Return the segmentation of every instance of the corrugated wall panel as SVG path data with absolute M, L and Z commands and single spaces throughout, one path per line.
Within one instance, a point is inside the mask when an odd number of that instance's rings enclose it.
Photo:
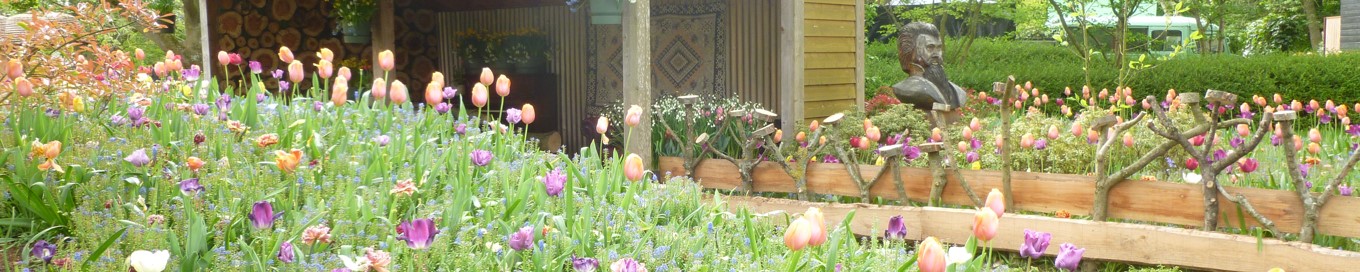
M 729 66 L 727 79 L 734 92 L 742 99 L 759 103 L 766 109 L 775 112 L 779 112 L 778 79 L 777 67 L 778 59 L 778 10 L 773 8 L 778 0 L 729 0 L 728 20 L 729 46 Z

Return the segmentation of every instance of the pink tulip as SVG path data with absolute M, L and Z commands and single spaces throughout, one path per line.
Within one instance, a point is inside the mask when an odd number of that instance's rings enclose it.
M 809 240 L 809 244 L 813 246 L 821 245 L 827 241 L 827 231 L 825 227 L 825 221 L 823 213 L 817 207 L 810 207 L 803 215 L 808 221 L 813 228 L 812 236 Z
M 304 66 L 300 61 L 294 60 L 288 66 L 288 71 L 289 81 L 293 82 L 295 86 L 302 81 L 303 81 L 306 75 L 304 73 Z
M 1097 142 L 1098 141 L 1100 137 L 1100 133 L 1097 131 L 1090 129 L 1088 129 L 1086 134 L 1087 136 L 1087 141 L 1091 143 Z
M 316 64 L 318 76 L 323 79 L 329 79 L 333 75 L 334 71 L 333 64 L 329 61 L 323 59 Z
M 522 108 L 521 117 L 522 121 L 527 125 L 533 123 L 536 118 L 536 111 L 533 105 L 526 103 Z
M 870 141 L 868 137 L 862 136 L 858 138 L 855 138 L 859 141 L 859 145 L 858 148 L 866 150 L 872 147 L 873 146 L 871 141 Z
M 18 77 L 15 81 L 15 88 L 20 96 L 32 96 L 34 93 L 33 86 L 31 81 L 24 77 Z
M 1292 140 L 1294 144 L 1295 150 L 1302 150 L 1303 148 L 1303 142 L 1299 135 L 1293 135 L 1293 136 Z
M 999 217 L 1005 214 L 1006 207 L 1005 196 L 999 189 L 993 188 L 987 196 L 985 203 L 987 208 L 989 208 Z
M 1068 87 L 1064 87 L 1064 96 L 1070 96 L 1072 95 L 1072 91 L 1070 87 L 1070 86 Z
M 1311 129 L 1308 133 L 1309 141 L 1313 142 L 1314 143 L 1319 143 L 1322 139 L 1322 137 L 1319 130 L 1316 127 Z
M 918 246 L 917 257 L 917 266 L 920 272 L 944 272 L 947 268 L 947 253 L 935 237 L 928 237 Z
M 495 90 L 499 97 L 507 97 L 510 93 L 511 83 L 510 79 L 503 74 L 495 81 Z
M 336 75 L 337 79 L 338 78 L 342 77 L 348 80 L 352 78 L 351 70 L 347 67 L 341 67 L 337 70 Z
M 1307 151 L 1312 154 L 1317 155 L 1320 151 L 1320 146 L 1317 142 L 1312 142 L 1307 144 Z
M 1129 132 L 1125 132 L 1124 136 L 1123 137 L 1123 144 L 1127 147 L 1133 147 L 1134 143 L 1134 139 L 1133 135 Z
M 483 67 L 480 76 L 479 81 L 482 85 L 486 85 L 488 86 L 493 84 L 496 80 L 495 76 L 490 69 L 491 68 Z
M 809 125 L 809 130 L 810 132 L 814 132 L 818 130 L 820 127 L 820 122 L 816 120 L 813 120 Z
M 472 93 L 472 101 L 475 106 L 479 108 L 484 107 L 487 102 L 489 94 L 486 86 L 480 83 L 476 83 L 473 88 Z
M 378 100 L 383 100 L 387 95 L 387 89 L 388 87 L 386 81 L 380 77 L 376 77 L 374 81 L 371 92 L 371 94 L 375 101 Z
M 599 134 L 603 135 L 607 132 L 609 124 L 608 121 L 607 117 L 603 116 L 601 116 L 597 119 L 596 128 L 596 132 Z
M 1199 166 L 1199 162 L 1194 158 L 1188 158 L 1185 163 L 1185 167 L 1189 170 L 1196 170 Z
M 973 130 L 972 129 L 968 127 L 964 127 L 962 130 L 962 137 L 966 140 L 972 140 L 974 136 Z
M 1251 132 L 1250 127 L 1249 125 L 1245 124 L 1238 124 L 1236 127 L 1237 132 L 1241 137 L 1245 137 L 1249 136 Z
M 1201 146 L 1204 144 L 1205 140 L 1205 136 L 1203 135 L 1197 135 L 1192 137 L 1188 140 L 1195 146 Z
M 970 146 L 967 142 L 961 141 L 956 144 L 957 148 L 960 153 L 966 153 L 968 150 Z
M 278 52 L 278 56 L 283 63 L 289 63 L 293 62 L 294 58 L 294 55 L 292 51 L 286 46 L 281 46 Z
M 333 62 L 334 60 L 334 53 L 328 48 L 322 48 L 317 52 L 317 56 L 322 60 L 324 60 L 328 62 Z
M 999 135 L 996 135 L 994 138 L 994 146 L 998 147 L 996 148 L 1001 148 L 1004 146 L 1005 142 L 1003 138 Z
M 881 138 L 881 132 L 879 128 L 880 127 L 875 126 L 868 128 L 870 129 L 866 131 L 866 135 L 870 142 L 878 142 Z
M 1277 93 L 1276 93 L 1274 94 L 1273 95 L 1273 100 L 1275 104 L 1282 104 L 1283 102 L 1283 100 L 1281 94 Z
M 134 52 L 134 55 L 136 59 L 140 61 L 145 59 L 145 53 L 141 48 L 137 48 Z
M 942 132 L 939 128 L 934 128 L 932 129 L 931 138 L 932 142 L 942 142 L 943 139 Z
M 216 56 L 220 64 L 225 66 L 230 64 L 231 60 L 230 56 L 227 52 L 223 51 L 219 51 Z
M 1091 96 L 1091 90 L 1089 86 L 1083 86 L 1082 89 L 1082 96 L 1083 98 L 1087 98 Z
M 334 106 L 339 107 L 344 105 L 347 101 L 348 83 L 346 77 L 337 77 L 334 81 L 334 83 L 332 87 L 331 100 Z
M 625 118 L 625 124 L 630 127 L 635 127 L 640 124 L 643 112 L 642 108 L 636 105 L 632 105 L 627 111 Z
M 389 89 L 390 91 L 389 93 L 391 101 L 396 104 L 402 104 L 407 102 L 409 98 L 407 87 L 399 80 L 393 80 Z
M 430 82 L 427 86 L 425 90 L 425 102 L 429 107 L 433 107 L 437 105 L 442 102 L 444 98 L 442 97 L 443 93 L 442 89 L 437 82 Z
M 981 126 L 980 121 L 978 118 L 974 117 L 970 122 L 968 127 L 974 131 L 979 131 L 981 130 Z
M 999 224 L 999 217 L 993 210 L 984 208 L 977 211 L 973 226 L 973 235 L 979 240 L 986 242 L 992 240 L 997 235 Z
M 393 52 L 390 50 L 384 50 L 379 53 L 378 58 L 379 67 L 385 71 L 392 71 L 395 65 L 394 60 Z
M 784 236 L 784 242 L 787 247 L 793 251 L 797 251 L 807 247 L 812 236 L 813 228 L 806 218 L 799 218 L 791 222 L 789 225 Z
M 1029 149 L 1030 148 L 1034 145 L 1035 139 L 1033 135 L 1029 133 L 1027 133 L 1022 136 L 1020 143 L 1021 148 L 1025 149 Z
M 1048 135 L 1047 135 L 1050 140 L 1054 140 L 1058 138 L 1060 135 L 1060 130 L 1055 126 L 1057 125 L 1050 125 L 1049 129 L 1048 130 Z
M 645 171 L 641 157 L 636 154 L 629 154 L 625 159 L 624 164 L 624 168 L 625 176 L 629 181 L 633 181 L 635 182 L 641 180 Z
M 1074 137 L 1078 137 L 1082 136 L 1083 132 L 1085 131 L 1080 123 L 1076 122 L 1074 122 L 1071 127 L 1070 131 L 1071 133 Z

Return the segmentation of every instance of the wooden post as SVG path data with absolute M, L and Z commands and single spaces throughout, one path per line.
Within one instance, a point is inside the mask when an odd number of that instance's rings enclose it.
M 395 46 L 395 35 L 394 31 L 395 20 L 393 0 L 378 0 L 378 8 L 375 13 L 371 25 L 372 29 L 371 40 L 372 44 L 371 48 L 371 60 L 376 64 L 379 53 L 385 50 L 391 50 L 396 51 Z M 412 86 L 423 86 L 413 82 L 405 83 Z M 380 76 L 379 72 L 373 73 Z M 395 76 L 394 72 L 391 76 Z
M 779 100 L 782 118 L 781 127 L 790 131 L 804 118 L 804 58 L 803 16 L 804 0 L 778 0 L 780 27 L 779 37 L 781 46 L 779 50 L 780 57 L 779 62 Z M 784 137 L 792 137 L 795 133 L 789 133 Z
M 623 39 L 623 104 L 628 105 L 637 105 L 646 109 L 651 108 L 653 98 L 651 88 L 650 5 L 650 0 L 638 0 L 626 5 L 623 15 L 622 31 Z M 636 127 L 631 129 L 628 137 L 629 141 L 626 152 L 638 154 L 651 169 L 653 162 L 651 131 L 651 113 L 644 113 L 640 124 Z
M 211 49 L 212 45 L 210 22 L 210 14 L 208 0 L 198 0 L 198 10 L 200 22 L 200 29 L 201 37 L 199 37 L 201 45 L 201 53 L 202 55 L 200 59 L 201 63 L 201 78 L 207 79 L 212 77 L 212 71 L 214 66 L 212 62 L 215 58 Z M 204 89 L 208 88 L 210 80 L 201 80 L 199 88 Z

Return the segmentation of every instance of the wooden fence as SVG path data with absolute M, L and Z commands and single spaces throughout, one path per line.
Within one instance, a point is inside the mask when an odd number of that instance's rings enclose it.
M 1137 221 L 1163 223 L 1190 226 L 1201 226 L 1203 217 L 1202 190 L 1199 185 L 1154 181 L 1129 180 L 1113 187 L 1110 199 L 1110 217 Z M 1024 172 L 1012 172 L 1014 209 L 1050 213 L 1062 210 L 1075 215 L 1090 215 L 1094 200 L 1095 178 L 1091 176 Z M 1296 193 L 1291 191 L 1233 187 L 1227 190 L 1246 196 L 1255 208 L 1265 216 L 1273 220 L 1281 231 L 1298 232 L 1302 223 L 1303 207 Z M 1360 238 L 1360 200 L 1349 196 L 1330 199 L 1321 210 L 1317 231 L 1321 234 Z M 807 190 L 814 193 L 859 197 L 859 191 L 842 164 L 811 163 L 808 167 Z M 736 189 L 741 183 L 736 166 L 726 160 L 708 159 L 698 164 L 692 177 L 707 188 L 722 189 Z M 794 180 L 777 164 L 765 161 L 755 168 L 753 190 L 757 192 L 795 192 Z M 916 201 L 925 201 L 929 194 L 931 177 L 929 169 L 902 167 L 901 172 L 908 197 Z M 964 170 L 960 172 L 976 193 L 983 194 L 1002 185 L 999 171 L 985 171 Z M 956 205 L 973 205 L 958 184 L 956 175 L 949 175 L 950 183 L 943 197 L 945 203 Z M 885 175 L 871 187 L 870 196 L 898 199 L 891 174 Z M 1239 215 L 1236 204 L 1220 196 L 1219 203 L 1224 218 L 1220 226 L 1238 226 Z M 676 157 L 660 157 L 658 170 L 684 176 L 683 159 Z M 883 167 L 862 164 L 860 171 L 866 179 L 878 177 Z M 1256 221 L 1248 216 L 1244 221 L 1254 226 Z
M 1305 243 L 1266 239 L 1259 241 L 1254 237 L 1169 227 L 1160 227 L 1136 224 L 1053 218 L 1042 216 L 1007 214 L 1001 218 L 998 234 L 990 243 L 997 250 L 1016 251 L 1023 242 L 1023 230 L 1028 229 L 1052 233 L 1052 240 L 1044 255 L 1055 256 L 1061 243 L 1071 243 L 1085 249 L 1084 258 L 1142 264 L 1163 264 L 1195 269 L 1233 271 L 1264 271 L 1276 267 L 1291 271 L 1348 271 L 1360 266 L 1360 253 L 1331 249 Z M 856 212 L 849 224 L 853 233 L 868 236 L 880 236 L 890 217 L 902 215 L 908 230 L 908 239 L 920 240 L 927 236 L 934 236 L 947 243 L 962 244 L 972 235 L 971 227 L 974 217 L 973 210 L 926 207 L 911 207 L 858 204 L 838 204 L 752 197 L 729 196 L 720 198 L 729 210 L 746 209 L 760 213 L 779 211 L 794 213 L 802 212 L 808 207 L 818 207 L 824 213 L 827 224 L 840 223 L 850 211 Z M 1035 264 L 1041 266 L 1052 264 Z

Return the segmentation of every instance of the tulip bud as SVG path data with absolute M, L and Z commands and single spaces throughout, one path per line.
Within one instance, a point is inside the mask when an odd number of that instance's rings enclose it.
M 228 53 L 224 51 L 219 51 L 216 56 L 217 59 L 221 65 L 228 65 L 232 62 Z
M 33 86 L 31 81 L 24 77 L 18 77 L 15 81 L 15 88 L 19 95 L 24 97 L 31 96 L 34 94 Z
M 337 77 L 334 81 L 334 83 L 332 87 L 331 100 L 334 106 L 339 107 L 344 105 L 347 101 L 348 84 L 345 77 Z
M 476 83 L 472 90 L 472 101 L 474 105 L 479 108 L 484 107 L 488 101 L 489 97 L 488 91 L 486 86 L 480 83 Z
M 1056 125 L 1050 125 L 1049 129 L 1048 130 L 1048 135 L 1047 135 L 1050 140 L 1054 140 L 1058 138 L 1060 136 L 1060 132 Z
M 981 126 L 980 121 L 978 118 L 975 117 L 971 119 L 971 120 L 968 127 L 969 128 L 974 131 L 979 131 L 981 130 Z
M 388 86 L 386 82 L 383 78 L 379 77 L 374 79 L 374 82 L 372 86 L 371 94 L 375 101 L 386 99 Z
M 391 101 L 395 104 L 402 104 L 407 102 L 409 100 L 407 87 L 399 80 L 394 80 L 391 84 L 389 93 Z
M 526 125 L 534 122 L 536 118 L 536 111 L 533 105 L 527 103 L 522 107 L 521 118 Z
M 305 79 L 304 68 L 303 64 L 299 61 L 295 60 L 288 65 L 288 70 L 289 80 L 295 84 L 299 83 Z
M 932 129 L 931 138 L 932 142 L 942 142 L 943 140 L 942 132 L 938 127 Z
M 644 168 L 642 159 L 636 154 L 629 154 L 625 159 L 624 164 L 624 168 L 625 176 L 628 180 L 636 182 L 642 179 L 644 172 Z
M 1133 135 L 1129 132 L 1125 132 L 1124 136 L 1123 137 L 1123 142 L 1126 147 L 1133 147 L 1134 143 L 1134 139 Z
M 394 60 L 393 52 L 390 50 L 385 50 L 379 53 L 379 67 L 385 71 L 392 71 L 395 65 Z
M 278 52 L 278 56 L 283 63 L 290 63 L 294 61 L 294 55 L 292 51 L 286 46 L 281 46 Z
M 596 132 L 599 134 L 603 135 L 607 132 L 609 124 L 607 118 L 603 116 L 600 116 L 597 121 L 596 128 Z

